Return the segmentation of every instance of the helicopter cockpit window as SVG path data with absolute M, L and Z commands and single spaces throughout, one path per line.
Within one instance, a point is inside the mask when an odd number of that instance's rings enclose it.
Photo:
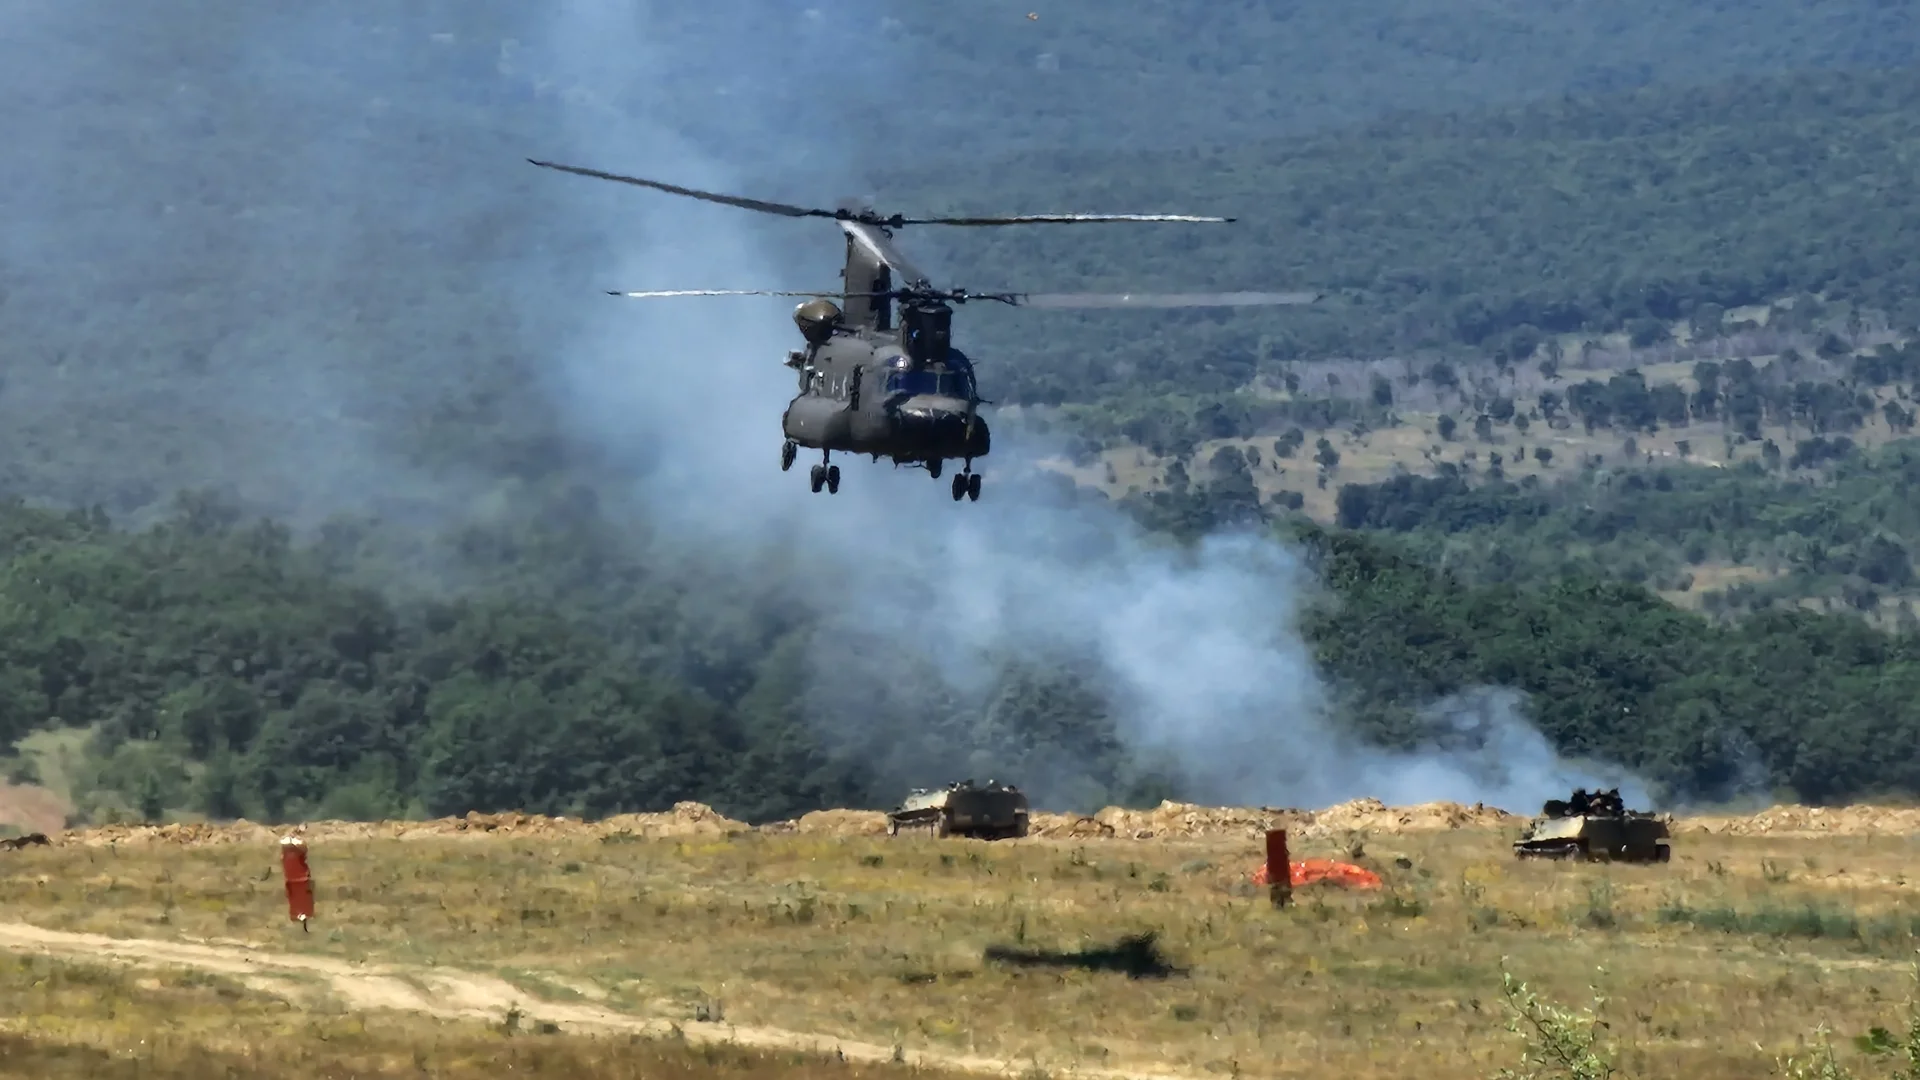
M 968 398 L 965 376 L 958 372 L 936 372 L 920 370 L 889 373 L 886 386 L 889 394 L 904 393 L 911 395 L 935 395 Z

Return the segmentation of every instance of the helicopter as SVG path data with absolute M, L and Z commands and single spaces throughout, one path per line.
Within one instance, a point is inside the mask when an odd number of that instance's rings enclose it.
M 952 306 L 978 301 L 1037 308 L 1159 308 L 1313 304 L 1321 292 L 1242 292 L 1185 294 L 976 292 L 938 286 L 898 248 L 893 235 L 904 225 L 986 226 L 1126 222 L 1231 223 L 1235 218 L 1172 214 L 1046 214 L 917 218 L 881 213 L 846 199 L 835 209 L 814 208 L 699 190 L 663 182 L 528 158 L 537 166 L 785 217 L 833 219 L 844 233 L 843 288 L 837 292 L 739 289 L 608 290 L 610 295 L 632 298 L 740 296 L 808 297 L 791 314 L 806 347 L 789 351 L 784 363 L 797 374 L 798 392 L 782 414 L 781 470 L 791 470 L 802 448 L 821 452 L 809 475 L 812 492 L 838 493 L 841 473 L 833 452 L 890 458 L 895 466 L 920 467 L 938 480 L 948 460 L 962 463 L 950 482 L 953 502 L 979 500 L 982 480 L 973 463 L 991 452 L 991 431 L 978 412 L 982 403 L 972 359 L 952 343 Z

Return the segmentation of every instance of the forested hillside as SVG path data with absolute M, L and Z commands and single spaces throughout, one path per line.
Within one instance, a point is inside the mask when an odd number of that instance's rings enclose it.
M 552 353 L 602 335 L 623 350 L 593 363 L 630 368 L 710 318 L 770 327 L 742 348 L 777 356 L 783 306 L 695 301 L 639 312 L 606 308 L 605 287 L 826 287 L 834 265 L 832 234 L 726 209 L 703 217 L 666 196 L 538 173 L 523 157 L 553 157 L 820 203 L 857 187 L 902 210 L 1178 209 L 1239 215 L 1232 227 L 912 231 L 913 247 L 956 282 L 978 288 L 1328 287 L 1336 293 L 1317 310 L 1069 313 L 967 308 L 960 322 L 998 403 L 1097 402 L 1128 420 L 1187 394 L 1231 395 L 1292 361 L 1436 349 L 1516 359 L 1557 331 L 1657 333 L 1656 320 L 1817 289 L 1911 324 L 1912 191 L 1905 181 L 1920 99 L 1914 72 L 1875 66 L 1912 53 L 1914 19 L 1867 1 L 1552 8 L 1491 1 L 1435 12 L 1260 4 L 1088 5 L 1031 20 L 1003 3 L 970 17 L 763 2 L 650 8 L 644 34 L 614 18 L 533 18 L 515 6 L 454 3 L 372 20 L 350 4 L 312 5 L 301 19 L 214 17 L 226 4 L 209 0 L 207 20 L 169 20 L 120 8 L 42 5 L 11 23 L 0 97 L 19 113 L 20 154 L 0 167 L 0 206 L 11 223 L 0 269 L 0 326 L 9 350 L 0 457 L 15 490 L 133 510 L 183 486 L 233 481 L 264 506 L 341 509 L 373 496 L 411 507 L 457 488 L 471 499 L 498 473 L 542 474 L 578 448 L 556 407 Z M 844 125 L 842 99 L 811 92 L 824 70 L 883 83 L 911 65 L 926 108 L 971 130 L 911 127 L 919 108 L 878 109 L 871 125 Z M 1303 139 L 1277 139 L 1316 85 L 1354 96 L 1324 118 L 1363 124 Z M 829 46 L 866 20 L 899 19 L 902 40 L 852 57 Z M 1517 111 L 1379 119 L 1398 109 L 1462 108 L 1480 101 L 1537 103 Z M 1167 111 L 1232 107 L 1260 119 L 1221 128 Z M 1036 34 L 1067 59 L 1058 73 L 1028 65 Z M 1131 135 L 1177 132 L 1183 150 L 1127 149 Z M 73 134 L 149 131 L 124 149 Z M 1053 149 L 1066 124 L 1096 148 Z M 1259 55 L 1258 77 L 1217 58 Z M 1062 82 L 1080 87 L 1081 112 L 1062 105 Z
M 1817 473 L 1772 472 L 1755 462 L 1728 469 L 1680 464 L 1612 474 L 1586 469 L 1555 485 L 1497 480 L 1474 485 L 1458 474 L 1432 478 L 1407 476 L 1374 484 L 1343 485 L 1338 492 L 1338 521 L 1344 527 L 1382 530 L 1402 535 L 1414 549 L 1470 579 L 1525 584 L 1574 575 L 1613 577 L 1682 592 L 1699 591 L 1708 611 L 1739 612 L 1778 600 L 1823 599 L 1872 612 L 1890 597 L 1904 625 L 1915 626 L 1913 548 L 1919 544 L 1920 445 L 1905 440 L 1868 453 L 1843 445 L 1835 462 L 1803 463 L 1829 466 Z
M 1642 347 L 1669 340 L 1669 324 L 1708 310 L 1713 331 L 1728 310 L 1810 292 L 1873 311 L 1898 327 L 1920 323 L 1920 304 L 1909 288 L 1920 243 L 1920 199 L 1906 180 L 1920 145 L 1920 68 L 1886 72 L 1746 78 L 1697 89 L 1662 88 L 1457 117 L 1404 117 L 1317 137 L 1232 145 L 1195 153 L 1035 153 L 916 173 L 903 167 L 888 186 L 944 211 L 1065 206 L 1090 210 L 1169 210 L 1239 216 L 1236 225 L 916 232 L 915 244 L 942 253 L 947 277 L 976 289 L 1330 289 L 1332 296 L 1311 308 L 1076 313 L 967 311 L 967 329 L 1005 401 L 1046 403 L 1237 391 L 1259 376 L 1278 382 L 1290 361 L 1417 355 L 1424 351 L 1521 362 L 1556 335 L 1630 334 Z
M 962 159 L 1009 150 L 1065 147 L 1138 150 L 1226 144 L 1354 125 L 1397 111 L 1450 111 L 1794 71 L 1863 69 L 1907 65 L 1920 45 L 1920 25 L 1902 8 L 1875 0 L 1757 0 L 1744 4 L 1621 0 L 1605 5 L 1548 5 L 1522 0 L 1467 0 L 1439 5 L 1411 0 L 1381 0 L 1361 8 L 1283 0 L 1075 0 L 1043 6 L 1019 0 L 979 0 L 962 9 L 892 4 L 879 0 L 719 0 L 701 5 L 649 3 L 643 15 L 650 39 L 672 45 L 646 60 L 664 77 L 647 110 L 672 115 L 751 156 L 757 139 L 785 147 L 793 129 L 860 118 L 866 161 Z M 505 3 L 441 3 L 384 23 L 448 35 L 435 52 L 455 63 L 435 72 L 435 82 L 456 76 L 473 99 L 505 104 L 537 88 L 605 96 L 605 72 L 576 58 L 529 56 L 527 19 Z M 766 57 L 768 64 L 727 62 L 740 56 Z M 869 88 L 886 94 L 874 108 Z
M 1506 686 L 1559 752 L 1632 767 L 1674 800 L 1776 790 L 1819 801 L 1920 788 L 1906 759 L 1877 749 L 1913 742 L 1916 638 L 1849 618 L 1777 611 L 1719 623 L 1660 600 L 1689 574 L 1782 572 L 1781 597 L 1841 596 L 1855 611 L 1897 601 L 1912 584 L 1907 450 L 1871 454 L 1912 427 L 1920 94 L 1914 18 L 1871 0 L 1616 5 L 1135 3 L 945 9 L 739 0 L 638 11 L 441 2 L 376 16 L 342 0 L 281 12 L 210 0 L 190 18 L 129 5 L 21 5 L 0 34 L 0 107 L 19 148 L 0 167 L 0 493 L 24 500 L 0 512 L 0 748 L 33 735 L 16 777 L 43 771 L 91 814 L 363 815 L 513 808 L 595 814 L 698 798 L 747 819 L 895 799 L 902 786 L 970 772 L 1023 778 L 1056 806 L 1142 800 L 1195 790 L 1152 736 L 1220 711 L 1275 727 L 1303 722 L 1323 675 L 1334 736 L 1405 751 L 1472 739 L 1433 716 L 1449 694 Z M 1064 314 L 968 305 L 958 322 L 997 406 L 991 495 L 956 509 L 863 462 L 844 495 L 810 501 L 775 467 L 788 303 L 625 305 L 606 288 L 828 288 L 841 242 L 832 231 L 533 169 L 531 156 L 818 204 L 860 190 L 901 211 L 1177 210 L 1238 215 L 1233 227 L 914 231 L 905 238 L 950 283 L 978 289 L 1329 288 L 1311 310 Z M 1182 544 L 1236 528 L 1293 530 L 1333 590 L 1301 618 L 1317 674 L 1293 666 L 1289 604 L 1244 590 L 1246 563 Z M 1154 717 L 1161 699 L 1062 657 L 1106 651 L 1138 659 L 1174 614 L 1209 663 L 1177 674 L 1221 685 Z M 1032 435 L 1051 435 L 1148 533 L 1096 497 L 1022 481 Z M 1731 468 L 1620 474 L 1660 449 Z
M 51 726 L 91 728 L 81 754 L 61 764 L 31 754 L 8 769 L 21 780 L 58 765 L 85 813 L 153 818 L 170 809 L 271 819 L 508 809 L 597 814 L 697 798 L 754 820 L 824 805 L 886 805 L 910 776 L 890 773 L 871 745 L 830 745 L 805 721 L 795 647 L 812 621 L 766 618 L 759 599 L 635 555 L 610 523 L 581 517 L 492 537 L 498 547 L 540 552 L 538 562 L 476 556 L 470 568 L 493 582 L 457 600 L 388 597 L 356 584 L 354 572 L 384 549 L 377 535 L 342 526 L 314 548 L 293 543 L 272 523 L 244 521 L 216 500 L 191 497 L 168 522 L 137 534 L 117 531 L 97 515 L 5 509 L 1 740 Z M 1771 615 L 1719 630 L 1635 587 L 1571 579 L 1542 590 L 1462 583 L 1352 533 L 1297 533 L 1334 592 L 1305 625 L 1352 728 L 1382 746 L 1411 748 L 1443 735 L 1418 718 L 1423 704 L 1481 684 L 1523 689 L 1544 733 L 1565 750 L 1631 765 L 1679 799 L 1779 790 L 1817 801 L 1920 788 L 1910 757 L 1880 752 L 1920 737 L 1920 636 L 1888 636 L 1841 617 Z M 1148 799 L 1179 790 L 1180 776 L 1146 772 L 1120 748 L 1099 691 L 1068 671 L 1010 668 L 993 689 L 987 718 L 963 700 L 938 709 L 939 686 L 903 662 L 868 690 L 868 729 L 920 743 L 893 762 L 958 760 L 991 746 L 995 771 L 1016 776 L 1039 767 L 1045 746 L 1069 752 L 1081 771 L 1077 795 L 1040 791 L 1050 805 Z M 1010 715 L 1028 718 L 1017 730 L 992 730 Z

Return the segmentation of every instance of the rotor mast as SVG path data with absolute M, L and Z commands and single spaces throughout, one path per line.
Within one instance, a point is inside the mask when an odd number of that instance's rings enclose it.
M 841 305 L 846 323 L 881 332 L 890 331 L 892 323 L 892 269 L 884 258 L 864 247 L 844 222 L 839 222 L 845 234 L 846 254 L 841 274 L 844 292 Z

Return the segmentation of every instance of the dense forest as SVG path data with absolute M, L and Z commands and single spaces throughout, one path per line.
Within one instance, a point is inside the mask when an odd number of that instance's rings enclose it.
M 1673 589 L 1693 586 L 1693 569 L 1706 565 L 1754 567 L 1765 571 L 1760 580 L 1734 584 L 1705 601 L 1712 610 L 1745 610 L 1778 598 L 1831 597 L 1870 611 L 1885 597 L 1911 597 L 1916 578 L 1912 552 L 1920 542 L 1920 444 L 1904 439 L 1871 453 L 1843 446 L 1824 468 L 1797 476 L 1750 462 L 1728 470 L 1681 464 L 1611 475 L 1588 469 L 1554 485 L 1497 481 L 1470 484 L 1460 475 L 1397 478 L 1382 483 L 1342 485 L 1338 498 L 1340 526 L 1401 533 L 1415 549 L 1473 580 L 1535 582 L 1573 574 L 1611 577 Z M 1783 465 L 1799 464 L 1814 443 L 1833 445 L 1817 438 L 1806 440 Z
M 1433 354 L 1526 360 L 1553 335 L 1628 332 L 1651 345 L 1706 308 L 1705 332 L 1734 330 L 1724 312 L 1805 291 L 1879 311 L 1897 327 L 1920 324 L 1920 305 L 1909 288 L 1920 237 L 1920 206 L 1905 179 L 1920 141 L 1920 69 L 1747 78 L 1702 88 L 1656 87 L 1623 95 L 1537 104 L 1489 115 L 1403 117 L 1325 135 L 1175 153 L 1039 152 L 899 175 L 898 186 L 943 210 L 1051 204 L 1091 210 L 1138 209 L 1238 215 L 1233 226 L 1141 226 L 1139 231 L 992 230 L 990 235 L 915 234 L 918 246 L 940 253 L 953 280 L 976 289 L 1327 289 L 1332 295 L 1312 307 L 1129 313 L 969 312 L 971 338 L 1007 401 L 1082 402 L 1155 393 L 1232 393 L 1259 376 L 1277 383 L 1291 360 Z
M 979 152 L 1038 148 L 1165 149 L 1233 143 L 1349 126 L 1401 111 L 1454 111 L 1666 85 L 1703 85 L 1752 74 L 1904 66 L 1920 46 L 1920 28 L 1906 12 L 1879 0 L 1762 0 L 1675 5 L 1657 0 L 1621 0 L 1605 6 L 1544 6 L 1524 0 L 1480 0 L 1438 6 L 1413 0 L 1381 0 L 1362 10 L 1284 0 L 1127 0 L 1040 8 L 1020 0 L 979 0 L 961 12 L 867 0 L 718 0 L 704 5 L 647 4 L 637 17 L 663 49 L 642 48 L 657 86 L 643 108 L 670 116 L 750 157 L 792 145 L 792 131 L 845 121 L 864 87 L 912 87 L 862 115 L 868 159 L 963 159 Z M 544 22 L 501 0 L 440 0 L 374 21 L 341 0 L 329 0 L 324 26 L 364 50 L 406 49 L 410 43 L 367 33 L 378 26 L 414 35 L 436 92 L 509 109 L 542 92 L 571 92 L 633 108 L 593 59 L 541 53 Z M 322 77 L 359 75 L 352 57 L 311 53 L 297 41 L 276 55 Z M 710 109 L 716 96 L 743 108 Z
M 1095 805 L 1180 792 L 1182 776 L 1131 759 L 1116 735 L 1101 687 L 1069 672 L 1004 667 L 985 716 L 963 700 L 939 708 L 938 684 L 902 660 L 865 687 L 859 737 L 837 740 L 809 717 L 797 651 L 815 620 L 754 617 L 755 600 L 633 551 L 610 521 L 549 515 L 550 525 L 468 542 L 472 570 L 491 581 L 456 598 L 386 594 L 361 585 L 356 571 L 382 547 L 373 533 L 343 524 L 309 547 L 207 495 L 189 495 L 168 521 L 141 531 L 117 531 L 98 513 L 5 509 L 1 739 L 49 727 L 92 729 L 78 757 L 63 766 L 85 813 L 152 818 L 173 809 L 272 818 L 514 809 L 595 814 L 699 798 L 752 820 L 828 805 L 885 805 L 932 763 L 977 760 L 1005 776 L 1044 769 L 1043 749 L 1066 752 L 1079 766 L 1078 788 L 1036 791 L 1048 805 Z M 1889 635 L 1838 615 L 1768 614 L 1723 627 L 1671 607 L 1637 586 L 1574 576 L 1542 588 L 1467 583 L 1360 534 L 1293 525 L 1286 530 L 1333 592 L 1309 610 L 1303 630 L 1339 699 L 1343 725 L 1375 745 L 1411 750 L 1450 734 L 1422 725 L 1421 706 L 1479 685 L 1521 689 L 1540 728 L 1564 752 L 1630 765 L 1672 800 L 1775 792 L 1817 801 L 1920 789 L 1911 756 L 1881 752 L 1920 737 L 1920 635 Z M 917 743 L 908 755 L 883 749 L 904 734 Z M 513 548 L 542 553 L 539 562 L 502 559 Z

